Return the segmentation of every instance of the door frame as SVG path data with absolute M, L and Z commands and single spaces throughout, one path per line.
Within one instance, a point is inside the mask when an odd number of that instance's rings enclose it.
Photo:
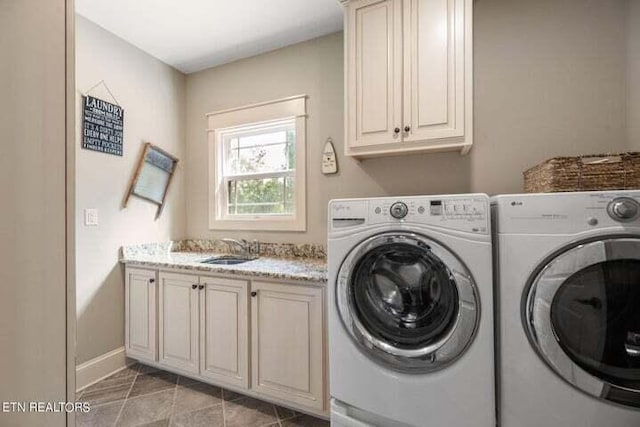
M 76 298 L 76 280 L 75 229 L 76 225 L 75 216 L 75 156 L 76 116 L 75 92 L 75 0 L 65 0 L 65 66 L 66 70 L 65 93 L 66 119 L 65 127 L 66 139 L 66 229 L 66 339 L 66 400 L 73 403 L 76 399 L 76 361 L 77 357 L 76 340 L 77 321 Z M 76 425 L 74 412 L 68 412 L 66 416 L 66 425 L 72 427 Z

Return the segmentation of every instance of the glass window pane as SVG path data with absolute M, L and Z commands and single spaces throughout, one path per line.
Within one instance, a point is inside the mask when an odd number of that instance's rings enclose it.
M 287 159 L 288 169 L 295 170 L 295 129 L 292 128 L 287 131 L 287 142 L 288 142 L 286 155 Z
M 295 210 L 296 189 L 294 176 L 296 157 L 295 146 L 296 142 L 295 119 L 291 119 L 264 126 L 258 125 L 249 125 L 245 128 L 225 133 L 222 140 L 222 174 L 228 183 L 226 190 L 228 215 L 293 214 Z M 253 177 L 250 175 L 263 175 Z
M 271 128 L 267 128 L 260 131 L 253 130 L 241 131 L 226 135 L 224 142 L 224 176 L 244 174 L 279 172 L 295 169 L 295 132 L 294 123 L 285 126 L 281 125 Z
M 285 185 L 284 194 L 284 211 L 293 213 L 295 208 L 295 181 L 294 177 L 285 177 L 284 180 Z
M 286 141 L 286 136 L 287 130 L 282 128 L 277 130 L 266 130 L 257 134 L 250 134 L 240 135 L 240 148 L 244 148 L 253 146 L 266 144 L 281 143 Z
M 237 206 L 236 202 L 237 192 L 237 182 L 235 181 L 229 181 L 227 191 L 229 203 L 228 201 L 228 214 L 237 214 L 237 210 L 236 212 Z
M 275 177 L 277 178 L 233 180 L 229 182 L 228 195 L 229 193 L 228 214 L 293 214 L 295 210 L 295 205 L 293 201 L 294 186 L 293 184 L 294 180 L 289 177 Z
M 231 138 L 226 140 L 224 146 L 224 153 L 223 151 L 225 167 L 224 168 L 225 172 L 230 170 L 231 165 L 234 165 L 238 163 L 238 158 L 239 154 L 238 147 L 238 138 Z

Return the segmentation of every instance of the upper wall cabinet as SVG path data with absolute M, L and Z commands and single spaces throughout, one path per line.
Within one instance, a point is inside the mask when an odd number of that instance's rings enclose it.
M 345 19 L 346 99 L 345 148 L 347 156 L 368 157 L 430 151 L 460 150 L 464 154 L 471 148 L 472 140 L 472 0 L 345 0 Z

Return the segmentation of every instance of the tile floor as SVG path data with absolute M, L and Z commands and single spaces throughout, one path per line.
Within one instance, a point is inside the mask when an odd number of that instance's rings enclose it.
M 111 427 L 115 426 L 164 427 L 170 426 L 181 427 L 259 427 L 263 426 L 278 427 L 329 427 L 328 422 L 234 392 L 143 365 L 134 365 L 95 384 L 78 393 L 77 400 L 89 402 L 92 410 L 87 413 L 77 413 L 77 427 Z

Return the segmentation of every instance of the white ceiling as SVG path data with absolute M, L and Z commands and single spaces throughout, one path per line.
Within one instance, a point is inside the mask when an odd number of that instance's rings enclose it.
M 184 72 L 189 73 L 325 35 L 342 29 L 342 8 L 336 0 L 135 0 L 76 0 L 76 12 L 166 63 Z

